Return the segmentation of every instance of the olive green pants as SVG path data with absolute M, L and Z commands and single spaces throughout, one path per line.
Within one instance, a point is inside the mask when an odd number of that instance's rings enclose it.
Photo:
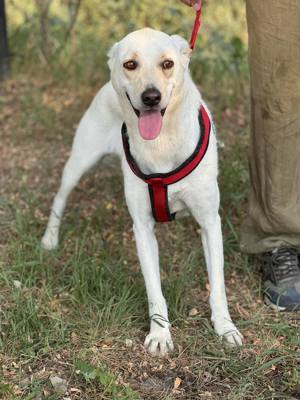
M 300 250 L 300 0 L 246 0 L 249 38 L 249 58 L 251 85 L 251 131 L 249 156 L 251 185 L 250 192 L 248 216 L 242 228 L 241 249 L 249 253 L 260 253 L 275 247 L 284 246 L 294 246 Z

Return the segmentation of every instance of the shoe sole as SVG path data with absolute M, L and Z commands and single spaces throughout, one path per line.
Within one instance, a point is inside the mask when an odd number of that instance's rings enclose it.
M 300 311 L 300 304 L 298 305 L 293 306 L 289 307 L 285 307 L 279 306 L 276 304 L 272 303 L 270 299 L 266 296 L 264 296 L 264 300 L 266 305 L 272 309 L 276 311 L 282 312 L 283 311 Z
M 276 311 L 285 311 L 286 309 L 286 307 L 282 307 L 275 304 L 271 302 L 269 298 L 266 296 L 264 296 L 264 301 L 267 306 Z

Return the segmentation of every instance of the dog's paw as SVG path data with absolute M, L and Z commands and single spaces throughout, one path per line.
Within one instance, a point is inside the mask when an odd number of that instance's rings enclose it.
M 241 333 L 235 328 L 235 330 L 232 330 L 225 333 L 221 336 L 226 342 L 226 344 L 232 347 L 237 347 L 242 346 L 243 342 L 243 337 Z
M 155 330 L 154 332 L 150 332 L 147 336 L 145 340 L 144 345 L 148 352 L 153 355 L 162 357 L 167 355 L 167 353 L 174 351 L 174 347 L 173 343 L 169 329 L 165 328 L 161 328 L 160 330 Z
M 236 327 L 231 321 L 226 321 L 224 324 L 216 326 L 215 324 L 215 329 L 217 333 L 226 343 L 228 345 L 232 347 L 236 347 L 241 346 L 243 341 L 243 337 L 242 335 Z
M 46 231 L 41 241 L 41 246 L 46 250 L 54 250 L 58 245 L 58 235 L 53 233 L 53 232 Z

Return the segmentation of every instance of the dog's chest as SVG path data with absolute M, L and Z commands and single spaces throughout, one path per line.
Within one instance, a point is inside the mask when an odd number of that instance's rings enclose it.
M 136 155 L 133 157 L 130 151 L 130 146 L 125 122 L 122 127 L 122 135 L 124 151 L 128 165 L 133 173 L 145 183 L 147 184 L 149 193 L 152 212 L 154 219 L 158 222 L 167 222 L 174 219 L 175 214 L 185 209 L 184 194 L 192 188 L 180 183 L 189 179 L 191 174 L 199 165 L 207 152 L 211 130 L 211 123 L 210 118 L 205 108 L 201 106 L 199 113 L 200 136 L 194 150 L 191 155 L 176 168 L 169 166 L 171 159 L 174 163 L 174 152 L 168 151 L 165 156 L 160 158 L 164 161 L 163 165 L 159 165 L 158 160 L 157 153 L 153 152 L 154 156 L 152 156 L 154 164 L 152 174 L 145 172 L 145 167 L 149 167 L 149 161 L 146 156 L 146 146 L 143 152 L 137 152 L 133 145 L 133 153 Z M 189 147 L 182 144 L 182 153 Z M 156 172 L 156 170 L 160 166 L 163 172 Z M 171 169 L 170 172 L 164 172 L 165 167 L 167 170 Z M 167 154 L 172 155 L 170 159 Z
M 183 216 L 188 214 L 188 210 L 186 204 L 184 200 L 185 195 L 184 197 L 185 192 L 180 187 L 176 188 L 176 187 L 169 186 L 168 191 L 168 202 L 170 213 L 172 214 L 176 213 L 176 218 Z

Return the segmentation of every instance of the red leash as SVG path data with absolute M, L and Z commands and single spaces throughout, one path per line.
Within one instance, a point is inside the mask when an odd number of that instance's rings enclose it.
M 192 34 L 190 40 L 189 45 L 192 50 L 194 49 L 195 44 L 198 34 L 201 24 L 201 19 L 202 5 L 202 1 L 200 4 L 200 9 L 196 12 Z

